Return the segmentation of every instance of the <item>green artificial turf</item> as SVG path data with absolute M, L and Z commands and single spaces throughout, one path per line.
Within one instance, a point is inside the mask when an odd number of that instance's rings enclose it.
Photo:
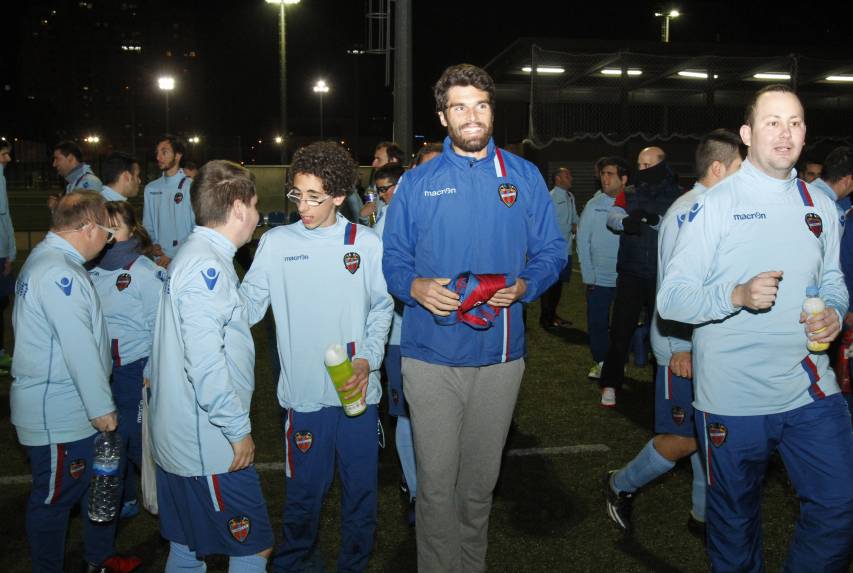
M 552 455 L 508 456 L 504 462 L 491 517 L 488 559 L 490 572 L 607 571 L 699 572 L 709 570 L 701 543 L 687 533 L 685 525 L 690 505 L 691 469 L 686 459 L 671 473 L 640 492 L 634 504 L 635 534 L 626 540 L 612 526 L 605 513 L 600 484 L 604 473 L 629 461 L 652 435 L 653 393 L 649 368 L 628 367 L 628 383 L 614 411 L 600 408 L 597 387 L 585 377 L 592 363 L 585 336 L 585 306 L 578 274 L 564 291 L 559 312 L 574 325 L 557 333 L 547 333 L 538 326 L 538 302 L 528 308 L 529 357 L 508 449 L 557 447 L 584 444 L 605 444 L 610 451 Z M 416 571 L 415 534 L 404 522 L 405 507 L 399 491 L 400 472 L 393 446 L 393 420 L 383 416 L 388 443 L 380 458 L 379 525 L 369 571 Z M 271 378 L 265 329 L 260 325 L 254 329 L 257 351 L 257 385 L 252 414 L 257 463 L 282 461 L 280 414 Z M 774 464 L 766 482 L 763 511 L 765 553 L 768 571 L 780 571 L 797 513 L 797 505 L 780 464 Z M 24 531 L 25 506 L 29 490 L 28 485 L 7 485 L 0 490 L 0 571 L 29 572 L 29 553 Z M 146 562 L 140 571 L 163 571 L 168 545 L 159 538 L 156 518 L 144 513 L 119 527 L 118 551 L 143 557 Z M 0 379 L 0 451 L 4 452 L 0 477 L 30 473 L 23 449 L 18 445 L 9 420 L 8 390 L 11 379 Z M 339 490 L 336 482 L 327 500 L 322 519 L 320 545 L 328 570 L 333 571 L 339 538 Z M 269 471 L 260 474 L 273 525 L 279 536 L 284 484 L 283 472 Z M 80 521 L 75 518 L 68 532 L 66 567 L 77 567 L 82 554 Z M 209 572 L 227 571 L 225 559 L 209 559 Z

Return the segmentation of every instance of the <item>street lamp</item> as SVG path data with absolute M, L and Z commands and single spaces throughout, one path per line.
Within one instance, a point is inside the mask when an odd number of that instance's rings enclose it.
M 320 139 L 322 140 L 324 137 L 323 110 L 323 100 L 324 94 L 328 93 L 330 88 L 323 79 L 319 79 L 313 87 L 313 91 L 319 94 L 320 102 Z
M 280 124 L 283 136 L 287 137 L 287 124 L 286 105 L 287 89 L 286 66 L 286 15 L 285 8 L 287 4 L 297 4 L 301 0 L 264 0 L 269 4 L 279 4 L 279 24 L 280 46 L 279 60 L 280 74 Z M 281 163 L 285 164 L 286 146 L 282 146 L 281 155 Z
M 199 144 L 200 142 L 200 137 L 196 135 L 195 135 L 188 138 L 188 142 L 192 144 Z
M 162 76 L 158 78 L 158 88 L 163 91 L 165 95 L 165 129 L 166 133 L 169 133 L 169 93 L 175 88 L 175 81 L 173 77 L 169 76 Z
M 277 145 L 279 145 L 283 143 L 283 137 L 279 136 L 275 136 L 274 140 Z
M 678 10 L 673 9 L 666 13 L 662 12 L 654 12 L 655 17 L 659 17 L 663 18 L 662 26 L 661 31 L 661 38 L 663 43 L 669 43 L 669 38 L 670 20 L 678 18 L 681 14 Z

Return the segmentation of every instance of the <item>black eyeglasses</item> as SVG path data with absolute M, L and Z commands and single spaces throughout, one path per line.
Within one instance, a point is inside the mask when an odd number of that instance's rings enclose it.
M 381 194 L 386 192 L 397 185 L 397 182 L 391 184 L 383 186 L 376 186 L 375 188 L 377 192 L 377 193 Z

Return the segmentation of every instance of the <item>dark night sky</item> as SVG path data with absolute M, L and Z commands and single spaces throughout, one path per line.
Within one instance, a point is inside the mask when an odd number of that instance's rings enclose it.
M 660 21 L 651 15 L 658 4 L 649 2 L 610 3 L 546 2 L 510 3 L 517 10 L 497 9 L 498 4 L 414 0 L 414 56 L 415 132 L 434 137 L 441 134 L 441 128 L 431 115 L 430 85 L 447 65 L 464 61 L 482 65 L 520 36 L 542 36 L 590 39 L 619 38 L 624 40 L 656 41 L 660 34 Z M 288 8 L 288 71 L 291 115 L 315 114 L 316 100 L 309 87 L 317 77 L 323 76 L 336 88 L 326 101 L 329 114 L 344 113 L 353 89 L 353 59 L 344 52 L 354 44 L 364 43 L 366 32 L 366 1 L 304 0 L 299 5 Z M 225 122 L 237 128 L 262 124 L 276 114 L 277 74 L 277 31 L 276 8 L 255 0 L 251 2 L 223 2 L 221 10 L 208 10 L 210 30 L 207 55 L 218 61 L 238 62 L 233 72 L 225 72 L 231 66 L 223 63 L 218 91 L 224 101 L 246 101 L 239 116 Z M 779 2 L 729 2 L 694 1 L 677 4 L 686 14 L 671 26 L 672 42 L 758 43 L 787 46 L 834 46 L 851 54 L 849 22 L 819 8 L 839 3 L 809 2 L 812 9 L 801 13 L 779 12 Z M 359 94 L 372 115 L 391 114 L 391 92 L 383 87 L 384 70 L 381 56 L 361 56 L 359 71 Z M 234 40 L 220 40 L 229 34 Z
M 446 66 L 463 61 L 483 65 L 519 37 L 530 36 L 587 39 L 621 39 L 612 49 L 630 47 L 631 42 L 656 42 L 660 36 L 660 22 L 652 13 L 663 5 L 653 2 L 516 2 L 499 9 L 499 4 L 435 0 L 413 0 L 415 132 L 436 140 L 444 133 L 433 114 L 430 87 Z M 203 131 L 251 138 L 275 134 L 278 111 L 278 33 L 277 8 L 260 0 L 140 0 L 146 11 L 164 15 L 177 8 L 197 15 L 197 31 L 204 84 L 185 88 L 200 91 L 209 125 L 199 126 Z M 318 101 L 310 86 L 321 76 L 333 86 L 324 110 L 330 119 L 352 117 L 355 95 L 360 99 L 361 132 L 382 131 L 381 136 L 390 137 L 391 91 L 384 86 L 384 58 L 366 55 L 358 57 L 358 82 L 356 87 L 354 57 L 346 54 L 347 49 L 366 42 L 368 0 L 302 0 L 301 4 L 288 8 L 288 56 L 289 114 L 291 126 L 317 116 Z M 681 9 L 685 15 L 671 25 L 672 49 L 676 53 L 680 42 L 774 45 L 795 52 L 817 49 L 847 58 L 853 51 L 849 45 L 851 20 L 836 7 L 845 3 L 818 0 L 799 12 L 780 11 L 781 2 L 717 1 L 697 0 L 666 4 Z M 12 74 L 38 73 L 23 62 Z M 15 19 L 0 20 L 0 30 L 9 27 Z M 0 69 L 9 72 L 9 60 Z

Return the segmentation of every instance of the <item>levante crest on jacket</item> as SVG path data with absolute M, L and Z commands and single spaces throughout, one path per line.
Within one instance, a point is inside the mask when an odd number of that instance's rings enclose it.
M 179 192 L 174 195 L 174 203 L 177 205 L 182 203 L 184 196 L 182 192 Z
M 515 203 L 517 198 L 518 192 L 517 188 L 512 183 L 502 183 L 499 187 L 498 191 L 499 193 L 500 199 L 506 207 L 512 207 Z
M 805 221 L 807 226 L 812 233 L 819 239 L 823 230 L 822 221 L 821 217 L 815 213 L 809 213 L 805 215 Z
M 116 280 L 116 287 L 119 291 L 123 291 L 130 285 L 132 281 L 132 276 L 128 273 L 121 273 Z
M 361 261 L 359 253 L 354 252 L 349 252 L 344 255 L 343 260 L 346 270 L 353 274 L 359 269 Z

